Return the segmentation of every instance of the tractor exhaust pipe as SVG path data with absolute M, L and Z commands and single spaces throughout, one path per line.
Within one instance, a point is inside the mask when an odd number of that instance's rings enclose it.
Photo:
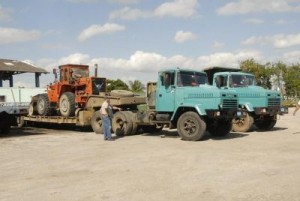
M 97 76 L 98 68 L 98 64 L 95 64 L 94 75 L 96 78 Z

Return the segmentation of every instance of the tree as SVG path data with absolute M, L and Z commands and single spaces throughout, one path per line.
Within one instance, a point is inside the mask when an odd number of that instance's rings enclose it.
M 142 93 L 144 91 L 145 87 L 139 80 L 135 80 L 133 81 L 129 81 L 130 88 L 132 92 L 137 93 Z
M 112 80 L 108 79 L 107 82 L 107 91 L 109 92 L 113 90 L 129 90 L 129 88 L 127 84 L 121 80 L 120 79 L 114 80 Z

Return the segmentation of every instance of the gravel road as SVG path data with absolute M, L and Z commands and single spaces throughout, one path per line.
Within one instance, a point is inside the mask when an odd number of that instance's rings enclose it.
M 165 130 L 161 133 L 155 134 L 145 134 L 119 138 L 114 141 L 104 141 L 103 136 L 70 128 L 42 128 L 26 127 L 21 129 L 13 128 L 10 135 L 0 135 L 0 200 L 18 200 L 28 201 L 39 200 L 48 201 L 67 200 L 136 201 L 197 201 L 201 200 L 210 201 L 238 201 L 242 200 L 257 201 L 300 201 L 300 113 L 292 117 L 293 108 L 290 108 L 289 114 L 281 116 L 273 130 L 266 132 L 253 131 L 248 133 L 239 133 L 233 132 L 225 138 L 213 138 L 208 135 L 203 141 L 193 142 L 182 141 L 174 130 Z

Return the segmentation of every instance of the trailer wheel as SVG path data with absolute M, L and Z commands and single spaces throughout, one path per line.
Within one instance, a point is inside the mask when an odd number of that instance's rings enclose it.
M 230 120 L 219 119 L 221 120 L 216 120 L 216 121 L 213 125 L 208 127 L 208 130 L 212 136 L 218 137 L 222 137 L 228 135 L 230 132 L 232 128 L 232 121 Z
M 59 101 L 59 110 L 62 116 L 67 117 L 76 115 L 75 114 L 75 94 L 71 92 L 66 92 L 62 94 Z
M 200 117 L 196 112 L 193 112 L 189 111 L 182 114 L 178 120 L 177 125 L 178 132 L 182 140 L 193 141 L 197 141 L 202 139 L 206 130 L 206 124 Z
M 91 120 L 91 124 L 93 131 L 97 134 L 103 134 L 103 127 L 102 122 L 101 115 L 99 111 L 95 112 L 94 113 L 92 116 Z
M 259 120 L 255 121 L 255 125 L 258 129 L 263 130 L 271 130 L 275 125 L 277 121 L 275 118 L 275 116 L 267 116 L 269 117 L 264 117 L 264 119 L 263 120 Z
M 135 120 L 135 114 L 133 112 L 129 111 L 123 111 L 129 115 L 132 123 L 132 130 L 130 134 L 134 135 L 138 132 L 137 131 L 138 126 Z
M 37 111 L 39 115 L 41 115 L 46 116 L 51 115 L 51 110 L 49 102 L 48 95 L 46 94 L 39 94 L 37 102 Z
M 112 128 L 114 133 L 118 136 L 123 136 L 128 135 L 132 133 L 132 128 L 133 126 L 131 116 L 130 114 L 124 111 L 120 111 L 116 113 L 115 114 L 112 120 Z
M 245 117 L 237 118 L 232 120 L 232 130 L 236 132 L 245 132 L 249 131 L 254 122 L 254 120 L 252 116 L 248 113 L 247 114 Z

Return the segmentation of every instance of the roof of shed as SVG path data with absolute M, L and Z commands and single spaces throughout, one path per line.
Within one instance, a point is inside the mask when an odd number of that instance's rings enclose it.
M 0 59 L 0 72 L 15 74 L 24 73 L 49 73 L 49 72 L 42 68 L 37 67 L 33 65 L 23 62 L 15 60 L 4 59 Z

